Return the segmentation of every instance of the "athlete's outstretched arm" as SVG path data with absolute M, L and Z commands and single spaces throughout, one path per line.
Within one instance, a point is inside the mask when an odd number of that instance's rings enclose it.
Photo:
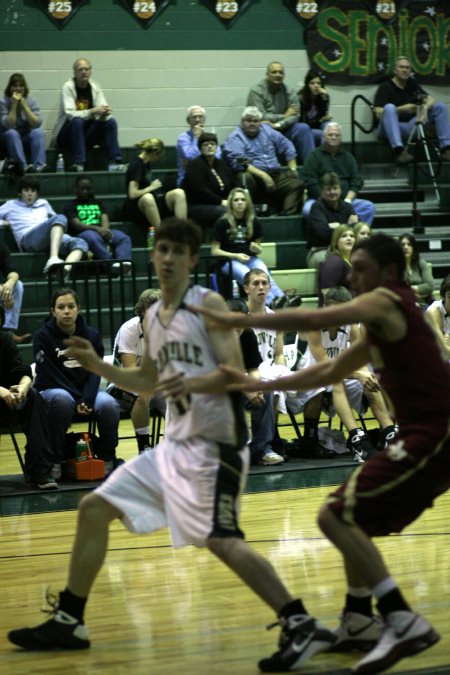
M 270 381 L 262 380 L 252 382 L 251 378 L 244 375 L 239 371 L 225 365 L 221 366 L 232 384 L 227 388 L 232 390 L 236 389 L 248 391 L 303 390 L 308 390 L 334 383 L 339 382 L 355 370 L 367 363 L 369 355 L 366 341 L 363 337 L 343 352 L 335 359 L 330 359 L 287 376 Z
M 299 308 L 282 310 L 272 313 L 245 314 L 234 312 L 217 311 L 206 306 L 200 307 L 191 307 L 192 311 L 197 312 L 222 325 L 244 328 L 251 328 L 255 327 L 279 330 L 302 331 L 310 331 L 333 326 L 367 321 L 376 322 L 382 320 L 384 313 L 382 307 L 389 303 L 388 299 L 375 292 L 371 292 L 358 297 L 351 301 L 317 309 L 305 309 Z
M 152 392 L 156 383 L 157 375 L 155 364 L 148 355 L 148 347 L 146 337 L 142 358 L 139 366 L 132 368 L 123 368 L 107 363 L 100 358 L 93 348 L 91 343 L 83 338 L 77 337 L 73 337 L 64 341 L 69 347 L 68 354 L 80 362 L 85 369 L 95 373 L 116 384 L 123 389 L 140 393 L 148 394 Z

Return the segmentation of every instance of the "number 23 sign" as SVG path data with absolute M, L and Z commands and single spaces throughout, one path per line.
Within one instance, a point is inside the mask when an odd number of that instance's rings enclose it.
M 223 24 L 227 27 L 231 26 L 235 19 L 237 19 L 251 4 L 252 0 L 203 0 L 204 4 L 210 9 Z
M 128 10 L 138 21 L 143 27 L 148 27 L 159 14 L 170 4 L 170 0 L 122 0 L 122 2 Z
M 37 4 L 40 8 L 49 18 L 56 25 L 60 28 L 63 28 L 74 15 L 79 8 L 90 0 L 36 0 Z

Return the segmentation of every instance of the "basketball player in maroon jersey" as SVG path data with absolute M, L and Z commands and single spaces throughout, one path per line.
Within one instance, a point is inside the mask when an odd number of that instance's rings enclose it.
M 358 648 L 372 650 L 354 666 L 353 672 L 360 674 L 377 673 L 389 668 L 402 658 L 422 651 L 439 640 L 439 636 L 428 621 L 411 610 L 372 540 L 376 536 L 399 532 L 433 504 L 433 500 L 450 487 L 450 365 L 444 360 L 434 331 L 415 302 L 414 294 L 403 281 L 405 265 L 400 244 L 390 236 L 378 234 L 356 245 L 351 256 L 350 284 L 357 297 L 348 302 L 317 310 L 291 309 L 264 315 L 229 315 L 208 313 L 209 317 L 234 326 L 309 331 L 347 323 L 361 323 L 364 327 L 360 339 L 338 357 L 272 382 L 257 382 L 258 389 L 268 391 L 275 387 L 289 390 L 308 389 L 338 382 L 370 361 L 383 387 L 400 432 L 387 448 L 359 467 L 345 483 L 329 496 L 319 513 L 318 522 L 323 532 L 343 555 L 348 588 L 340 625 L 335 631 L 338 640 L 333 649 L 342 651 Z M 295 654 L 300 640 L 294 634 L 289 644 L 285 644 L 268 660 L 266 670 L 295 670 Z M 238 387 L 249 390 L 250 380 L 237 371 L 223 367 Z M 376 598 L 381 620 L 372 614 L 372 597 Z

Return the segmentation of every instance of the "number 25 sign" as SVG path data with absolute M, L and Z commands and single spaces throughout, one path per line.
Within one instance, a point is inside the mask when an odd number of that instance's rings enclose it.
M 203 0 L 204 4 L 210 9 L 225 26 L 229 27 L 251 4 L 252 0 Z
M 39 7 L 48 17 L 56 25 L 60 28 L 63 28 L 74 15 L 79 8 L 90 0 L 36 0 L 36 2 Z

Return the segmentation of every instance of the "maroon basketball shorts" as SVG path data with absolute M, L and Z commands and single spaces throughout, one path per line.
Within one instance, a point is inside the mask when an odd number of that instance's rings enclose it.
M 327 506 L 346 523 L 359 525 L 369 536 L 385 535 L 394 532 L 399 532 L 418 517 L 425 509 L 431 507 L 435 498 L 450 488 L 450 431 L 447 420 L 434 420 L 427 425 L 411 426 L 401 431 L 394 443 L 359 467 L 344 484 L 328 497 Z

